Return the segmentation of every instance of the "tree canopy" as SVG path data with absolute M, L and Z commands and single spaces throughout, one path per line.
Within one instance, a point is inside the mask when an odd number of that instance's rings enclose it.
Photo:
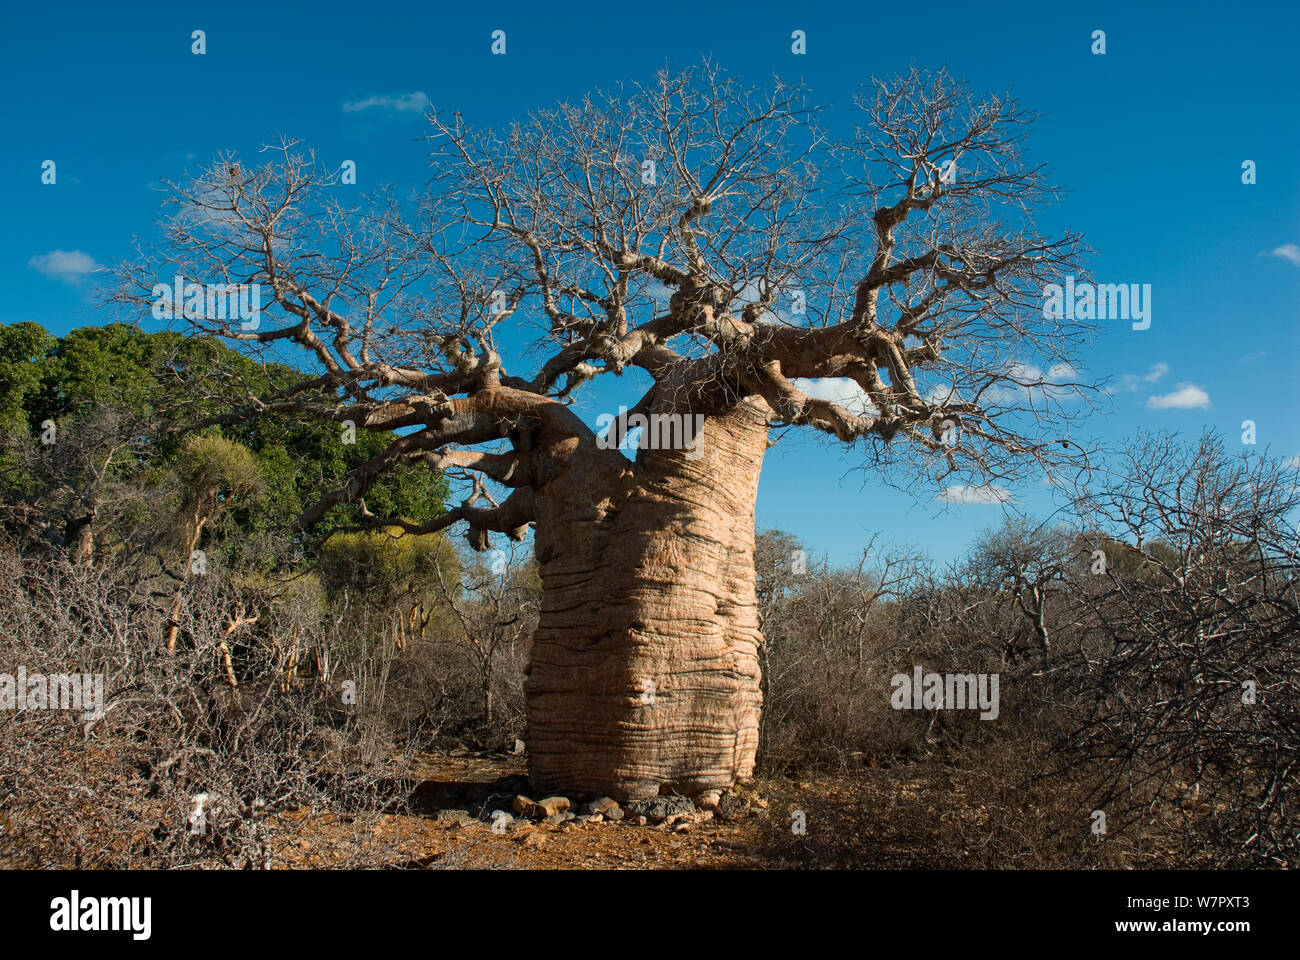
M 305 503 L 320 497 L 338 475 L 368 460 L 396 438 L 359 431 L 352 435 L 331 424 L 263 418 L 255 422 L 221 423 L 219 415 L 248 394 L 302 381 L 306 375 L 285 364 L 257 362 L 213 338 L 189 337 L 173 331 L 150 333 L 125 323 L 81 328 L 57 338 L 36 323 L 0 324 L 0 427 L 14 439 L 37 444 L 48 420 L 57 425 L 53 450 L 88 447 L 62 485 L 78 491 L 94 482 L 155 483 L 170 470 L 182 480 L 200 466 L 193 453 L 221 439 L 246 451 L 258 473 L 258 507 L 235 510 L 237 524 L 247 533 L 289 527 Z M 438 473 L 423 467 L 393 470 L 367 493 L 374 508 L 422 522 L 445 512 L 446 483 Z M 55 456 L 22 459 L 18 444 L 5 444 L 6 499 L 50 496 L 49 476 L 43 481 L 36 473 L 57 468 Z M 305 540 L 312 543 L 349 518 L 322 518 Z M 132 454 L 109 459 L 103 453 L 112 444 L 127 445 Z M 87 476 L 85 464 L 109 461 L 103 477 Z M 105 410 L 114 412 L 111 427 L 104 423 Z

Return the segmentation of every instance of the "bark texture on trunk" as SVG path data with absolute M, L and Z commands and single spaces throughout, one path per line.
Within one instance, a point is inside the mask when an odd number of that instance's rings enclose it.
M 536 789 L 637 799 L 674 791 L 687 795 L 729 786 L 753 773 L 761 703 L 754 565 L 754 505 L 767 436 L 765 412 L 743 403 L 705 420 L 694 450 L 642 450 L 635 468 L 624 460 L 573 457 L 549 485 L 537 508 L 536 547 L 543 586 L 542 606 L 527 682 L 529 772 Z M 592 490 L 612 491 L 593 502 Z

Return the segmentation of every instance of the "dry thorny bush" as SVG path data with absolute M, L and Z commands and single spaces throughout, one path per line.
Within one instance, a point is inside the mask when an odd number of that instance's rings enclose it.
M 973 850 L 990 866 L 1132 865 L 1295 866 L 1300 848 L 1300 820 L 1295 810 L 1300 758 L 1300 606 L 1296 591 L 1296 470 L 1268 456 L 1233 456 L 1210 434 L 1190 446 L 1157 434 L 1142 437 L 1077 495 L 1069 526 L 1010 522 L 983 537 L 965 559 L 941 572 L 907 551 L 866 548 L 871 561 L 841 571 L 806 562 L 799 543 L 787 535 L 766 533 L 758 550 L 766 696 L 761 759 L 768 775 L 828 768 L 841 772 L 908 763 L 946 809 L 917 844 Z M 886 708 L 890 676 L 917 665 L 936 672 L 1001 674 L 999 721 L 987 724 L 965 711 L 894 711 Z M 1094 832 L 1098 810 L 1106 817 L 1105 834 Z
M 387 760 L 390 746 L 378 718 L 347 705 L 336 687 L 319 681 L 287 683 L 294 666 L 284 644 L 265 641 L 266 636 L 304 635 L 304 647 L 328 650 L 328 637 L 305 635 L 319 625 L 302 621 L 302 608 L 294 604 L 266 605 L 251 615 L 238 593 L 211 576 L 190 583 L 183 625 L 188 642 L 169 654 L 160 639 L 157 613 L 121 570 L 22 558 L 6 550 L 0 557 L 0 661 L 7 672 L 103 674 L 107 677 L 102 717 L 47 710 L 6 711 L 0 715 L 5 750 L 0 751 L 0 804 L 7 826 L 0 836 L 0 859 L 13 864 L 99 867 L 212 865 L 255 868 L 267 865 L 274 855 L 267 819 L 279 811 L 304 806 L 349 817 L 401 804 L 404 788 L 401 768 Z M 366 703 L 364 686 L 375 677 L 359 677 L 357 703 Z M 365 863 L 370 852 L 360 847 L 356 860 Z
M 1098 522 L 1138 544 L 1154 542 L 1134 571 L 1113 563 L 1091 580 L 1083 602 L 1088 613 L 1071 659 L 1053 680 L 1059 698 L 1077 706 L 1058 757 L 1061 763 L 1104 772 L 1090 799 L 1094 806 L 1110 811 L 1111 822 L 1146 823 L 1160 811 L 1174 823 L 1178 859 L 1221 866 L 1264 865 L 1294 866 L 1300 853 L 1300 818 L 1296 811 L 1300 781 L 1300 604 L 1296 584 L 1298 541 L 1293 517 L 1300 501 L 1295 468 L 1268 458 L 1230 457 L 1217 438 L 1208 436 L 1190 447 L 1160 436 L 1129 449 L 1117 473 L 1088 493 L 1085 507 Z

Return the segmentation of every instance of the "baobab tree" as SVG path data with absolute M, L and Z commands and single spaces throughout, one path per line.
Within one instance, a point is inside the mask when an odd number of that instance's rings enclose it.
M 527 682 L 529 767 L 535 787 L 628 799 L 674 791 L 693 796 L 723 789 L 752 773 L 761 707 L 752 523 L 760 468 L 774 434 L 809 427 L 851 447 L 886 480 L 912 476 L 980 491 L 1078 458 L 1067 431 L 1087 390 L 1069 361 L 1083 328 L 1042 314 L 1042 287 L 1078 270 L 1079 236 L 1042 237 L 1032 215 L 1055 196 L 1043 169 L 1022 160 L 1022 140 L 1033 118 L 1008 97 L 979 97 L 941 71 L 875 82 L 852 100 L 857 132 L 836 141 L 823 128 L 805 89 L 778 81 L 752 88 L 707 63 L 538 112 L 498 130 L 477 129 L 458 114 L 429 113 L 432 175 L 423 191 L 382 190 L 361 203 L 309 149 L 283 139 L 257 167 L 225 154 L 200 176 L 173 187 L 164 240 L 118 270 L 117 300 L 149 306 L 175 274 L 210 284 L 261 284 L 268 302 L 256 325 L 188 306 L 174 322 L 266 352 L 300 347 L 312 377 L 235 403 L 228 417 L 311 416 L 402 435 L 299 518 L 304 528 L 336 509 L 360 525 L 394 525 L 423 534 L 462 523 L 473 548 L 490 549 L 492 534 L 532 539 L 544 591 Z M 363 505 L 368 487 L 388 468 L 415 460 L 471 484 L 464 502 L 430 524 L 372 515 Z M 612 375 L 649 385 L 602 435 L 574 411 L 574 398 Z M 639 416 L 649 422 L 633 460 L 615 448 Z

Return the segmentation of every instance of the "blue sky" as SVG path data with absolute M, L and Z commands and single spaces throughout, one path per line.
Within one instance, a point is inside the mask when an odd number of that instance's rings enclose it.
M 1109 411 L 1088 426 L 1096 437 L 1116 444 L 1139 428 L 1169 428 L 1193 435 L 1209 424 L 1237 443 L 1244 418 L 1257 422 L 1259 444 L 1282 456 L 1300 455 L 1295 368 L 1300 336 L 1300 128 L 1296 119 L 1299 12 L 1293 3 L 897 4 L 685 3 L 561 5 L 494 2 L 444 10 L 437 4 L 323 3 L 125 4 L 5 4 L 0 49 L 5 95 L 0 104 L 0 184 L 6 229 L 0 233 L 0 322 L 38 321 L 57 333 L 111 318 L 92 302 L 93 267 L 129 257 L 132 235 L 150 236 L 159 215 L 158 185 L 230 148 L 248 157 L 279 132 L 304 139 L 331 165 L 355 159 L 360 187 L 422 181 L 425 161 L 419 94 L 480 124 L 495 124 L 619 80 L 647 79 L 666 62 L 685 66 L 706 54 L 753 83 L 777 74 L 806 79 L 816 100 L 840 108 L 869 76 L 945 66 L 979 92 L 1010 91 L 1042 116 L 1030 140 L 1031 156 L 1047 163 L 1070 196 L 1039 219 L 1049 233 L 1078 228 L 1096 251 L 1091 272 L 1102 281 L 1152 284 L 1151 329 L 1134 332 L 1126 321 L 1107 324 L 1078 358 L 1088 374 L 1117 379 Z M 1001 515 L 998 504 L 940 502 L 935 489 L 894 492 L 855 468 L 858 461 L 819 435 L 790 433 L 769 454 L 760 486 L 758 525 L 790 530 L 836 561 L 850 561 L 873 531 L 950 559 Z M 584 405 L 588 417 L 639 395 L 629 383 Z M 1043 489 L 1015 490 L 1021 508 L 1041 518 L 1053 508 Z M 507 33 L 507 56 L 490 55 L 491 32 Z M 194 29 L 207 31 L 207 55 L 189 52 Z M 1106 55 L 1091 54 L 1092 30 L 1106 31 Z M 57 184 L 41 184 L 41 163 L 57 162 Z M 807 54 L 790 53 L 795 28 L 807 33 Z M 1240 182 L 1244 160 L 1256 162 L 1257 184 Z

